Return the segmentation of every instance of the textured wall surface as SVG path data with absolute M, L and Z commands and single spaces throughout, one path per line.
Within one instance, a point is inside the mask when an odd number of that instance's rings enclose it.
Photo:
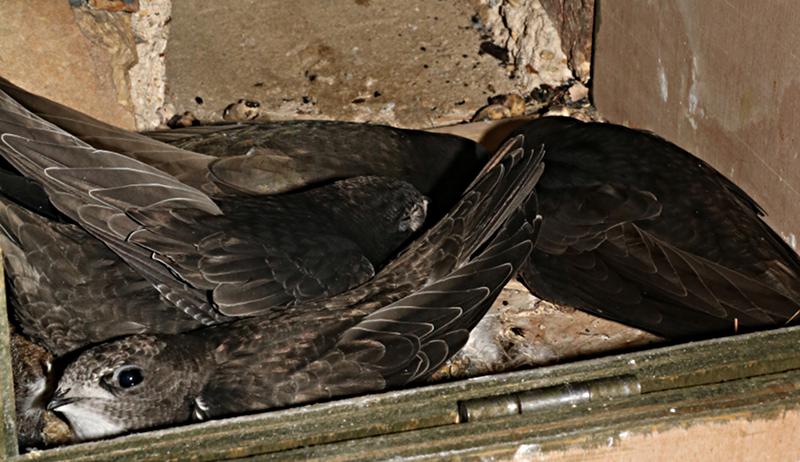
M 399 4 L 390 0 L 368 0 L 325 2 L 244 1 L 234 4 L 206 1 L 174 0 L 170 36 L 166 53 L 167 97 L 179 113 L 189 109 L 204 119 L 241 97 L 260 101 L 262 114 L 274 119 L 293 118 L 327 118 L 388 123 L 403 126 L 427 127 L 466 120 L 493 95 L 515 91 L 519 84 L 499 59 L 481 51 L 481 32 L 471 19 L 475 9 L 471 2 L 409 0 Z
M 378 122 L 400 126 L 424 128 L 469 120 L 493 97 L 515 93 L 531 102 L 531 91 L 545 83 L 553 87 L 588 78 L 593 0 L 505 0 L 499 1 L 409 0 L 399 4 L 390 0 L 341 0 L 334 2 L 285 2 L 281 0 L 244 0 L 233 2 L 201 0 L 0 0 L 0 74 L 27 88 L 121 126 L 142 129 L 154 128 L 175 114 L 190 111 L 203 122 L 219 120 L 228 105 L 242 99 L 259 101 L 261 117 L 272 119 L 312 118 Z
M 646 2 L 631 0 L 601 2 L 594 67 L 594 99 L 599 111 L 609 120 L 653 130 L 708 161 L 752 195 L 766 209 L 768 221 L 795 247 L 800 231 L 800 164 L 798 146 L 800 95 L 800 60 L 797 53 L 800 41 L 796 26 L 800 20 L 800 5 L 790 2 L 758 2 L 715 0 L 704 2 L 681 0 L 665 2 Z
M 134 40 L 127 14 L 113 14 L 98 10 L 97 20 L 86 10 L 72 8 L 66 0 L 0 0 L 0 75 L 26 88 L 102 119 L 127 128 L 134 128 L 134 108 L 130 98 L 127 70 L 135 64 Z

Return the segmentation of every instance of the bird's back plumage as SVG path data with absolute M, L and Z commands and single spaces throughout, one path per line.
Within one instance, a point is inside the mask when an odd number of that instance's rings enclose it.
M 175 336 L 132 336 L 89 349 L 64 371 L 53 406 L 67 415 L 84 438 L 129 430 L 266 409 L 399 386 L 429 375 L 466 342 L 469 333 L 534 246 L 538 223 L 533 188 L 542 171 L 541 156 L 523 152 L 519 139 L 501 153 L 502 161 L 483 174 L 464 195 L 455 208 L 366 284 L 337 296 L 288 309 L 285 316 L 273 319 L 254 317 Z M 114 384 L 114 378 L 132 366 L 138 368 L 138 382 L 130 393 Z M 107 425 L 98 426 L 85 419 L 86 412 L 91 412 Z M 104 387 L 112 387 L 115 391 L 108 396 Z M 162 399 L 169 392 L 169 403 Z
M 215 198 L 229 196 L 236 197 L 282 193 L 336 180 L 362 175 L 388 176 L 408 182 L 432 200 L 429 215 L 436 220 L 448 211 L 488 159 L 488 153 L 478 144 L 461 137 L 378 125 L 336 121 L 296 121 L 209 125 L 140 134 L 113 127 L 74 110 L 26 91 L 0 78 L 0 88 L 28 110 L 96 148 L 117 152 L 148 164 Z
M 24 331 L 56 356 L 116 337 L 146 332 L 161 333 L 177 333 L 195 329 L 202 324 L 163 300 L 147 280 L 139 275 L 99 241 L 75 224 L 56 221 L 19 205 L 4 194 L 0 194 L 0 246 L 3 250 L 4 264 L 10 291 L 13 295 L 10 299 L 13 311 Z M 20 199 L 20 192 L 12 193 L 13 184 L 25 182 L 23 178 L 7 174 L 3 181 L 6 193 Z
M 536 201 L 531 189 L 542 172 L 541 155 L 524 154 L 518 141 L 501 152 L 503 162 L 482 176 L 450 213 L 388 265 L 369 283 L 318 304 L 306 305 L 293 311 L 293 316 L 269 324 L 261 319 L 244 320 L 217 329 L 220 343 L 213 353 L 219 369 L 210 379 L 201 397 L 209 415 L 224 415 L 242 411 L 243 405 L 261 409 L 399 386 L 428 376 L 465 344 L 469 334 L 533 247 L 537 228 Z M 290 351 L 289 358 L 266 358 L 263 351 Z
M 326 183 L 278 196 L 211 196 L 161 169 L 138 161 L 131 155 L 100 149 L 37 116 L 6 93 L 0 92 L 0 153 L 18 171 L 38 184 L 58 211 L 109 248 L 181 312 L 204 324 L 222 323 L 232 317 L 258 314 L 304 301 L 334 295 L 368 280 L 424 224 L 427 201 L 412 185 L 398 179 L 358 176 Z M 46 105 L 56 105 L 4 83 L 5 88 Z M 140 141 L 140 134 L 127 134 L 138 147 L 162 144 L 155 141 Z M 100 131 L 99 139 L 110 139 L 121 130 L 108 128 Z M 63 117 L 53 119 L 59 123 L 74 119 Z M 78 119 L 85 129 L 86 116 Z M 161 165 L 175 166 L 167 160 Z
M 709 335 L 783 324 L 792 318 L 800 307 L 800 258 L 762 219 L 763 211 L 744 191 L 700 159 L 655 135 L 611 124 L 585 123 L 573 119 L 554 117 L 531 122 L 519 129 L 530 146 L 546 145 L 548 169 L 537 187 L 544 219 L 540 238 L 528 266 L 522 270 L 522 278 L 539 297 L 573 306 L 668 337 Z

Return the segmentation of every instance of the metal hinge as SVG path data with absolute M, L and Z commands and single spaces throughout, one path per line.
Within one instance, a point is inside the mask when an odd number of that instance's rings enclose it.
M 540 411 L 566 406 L 570 406 L 603 400 L 637 395 L 641 394 L 642 387 L 637 377 L 632 375 L 620 376 L 582 382 L 571 383 L 510 394 L 473 399 L 459 402 L 459 422 L 462 423 Z

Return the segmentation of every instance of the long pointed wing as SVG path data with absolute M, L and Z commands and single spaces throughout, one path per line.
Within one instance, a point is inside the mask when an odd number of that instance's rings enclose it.
M 669 337 L 708 335 L 782 324 L 795 317 L 800 307 L 800 257 L 762 220 L 763 210 L 745 192 L 700 159 L 655 135 L 611 124 L 584 123 L 568 118 L 550 117 L 530 122 L 520 129 L 530 144 L 543 143 L 547 146 L 548 172 L 537 187 L 544 219 L 541 234 L 532 257 L 532 265 L 520 271 L 524 281 L 540 297 L 575 307 Z
M 10 289 L 9 296 L 15 317 L 25 332 L 46 346 L 53 354 L 60 355 L 84 346 L 120 336 L 143 332 L 160 333 L 176 333 L 197 328 L 202 324 L 179 311 L 159 297 L 159 293 L 145 280 L 105 246 L 76 225 L 51 221 L 19 206 L 0 195 L 0 241 Z
M 465 265 L 418 291 L 371 314 L 343 334 L 336 348 L 345 361 L 358 361 L 378 370 L 390 386 L 396 386 L 426 377 L 439 368 L 443 363 L 464 346 L 472 329 L 477 324 L 532 250 L 539 221 L 529 222 L 525 220 L 528 212 L 518 211 L 518 216 L 512 217 L 509 228 L 504 229 L 502 235 L 492 241 L 488 248 Z
M 68 132 L 84 142 L 100 149 L 121 153 L 141 161 L 173 176 L 182 182 L 210 194 L 219 191 L 209 177 L 208 168 L 215 157 L 188 151 L 178 148 L 143 135 L 118 128 L 100 121 L 80 112 L 50 100 L 28 92 L 0 77 L 0 89 L 20 104 L 28 111 Z
M 752 277 L 681 249 L 658 238 L 634 223 L 621 223 L 589 241 L 578 240 L 558 256 L 538 251 L 534 252 L 531 268 L 523 268 L 522 278 L 537 289 L 542 288 L 541 279 L 546 280 L 545 297 L 550 294 L 587 311 L 668 337 L 730 333 L 751 328 L 779 325 L 795 316 L 800 308 L 800 303 Z
M 159 264 L 152 260 L 151 252 L 130 241 L 131 236 L 142 229 L 131 213 L 154 213 L 184 210 L 211 217 L 222 213 L 215 202 L 203 193 L 148 165 L 114 152 L 98 150 L 29 112 L 5 93 L 0 92 L 0 154 L 19 171 L 42 186 L 57 209 L 75 221 L 96 237 L 104 241 L 135 267 L 137 262 L 152 261 L 147 269 L 141 273 L 166 286 L 162 293 L 169 298 L 179 293 L 184 301 L 191 295 L 181 280 L 158 270 Z M 188 307 L 184 310 L 208 321 L 215 316 L 207 300 L 197 299 L 198 306 Z M 166 277 L 160 279 L 153 279 L 160 274 Z
M 423 377 L 463 346 L 469 331 L 477 323 L 498 293 L 532 249 L 539 223 L 533 188 L 542 172 L 541 154 L 523 153 L 520 138 L 510 143 L 498 155 L 500 162 L 481 176 L 453 210 L 371 281 L 359 288 L 320 304 L 300 307 L 294 311 L 295 316 L 269 322 L 257 319 L 243 320 L 203 335 L 218 336 L 224 346 L 217 348 L 220 365 L 199 399 L 207 405 L 209 415 L 224 415 L 248 409 L 262 409 L 334 396 L 381 389 Z
M 294 121 L 251 124 L 222 124 L 140 134 L 117 128 L 42 97 L 30 93 L 0 78 L 0 88 L 36 115 L 58 126 L 92 146 L 132 157 L 173 176 L 182 182 L 217 198 L 230 194 L 265 195 L 286 192 L 337 179 L 361 175 L 386 176 L 405 180 L 433 199 L 431 214 L 437 218 L 445 213 L 486 161 L 488 154 L 480 145 L 461 137 L 385 126 L 334 121 Z

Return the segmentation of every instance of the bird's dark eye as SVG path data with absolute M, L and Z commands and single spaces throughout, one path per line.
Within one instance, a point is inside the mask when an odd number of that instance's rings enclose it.
M 142 382 L 144 378 L 141 369 L 137 367 L 127 367 L 120 370 L 117 374 L 117 382 L 120 387 L 125 389 L 134 387 Z

